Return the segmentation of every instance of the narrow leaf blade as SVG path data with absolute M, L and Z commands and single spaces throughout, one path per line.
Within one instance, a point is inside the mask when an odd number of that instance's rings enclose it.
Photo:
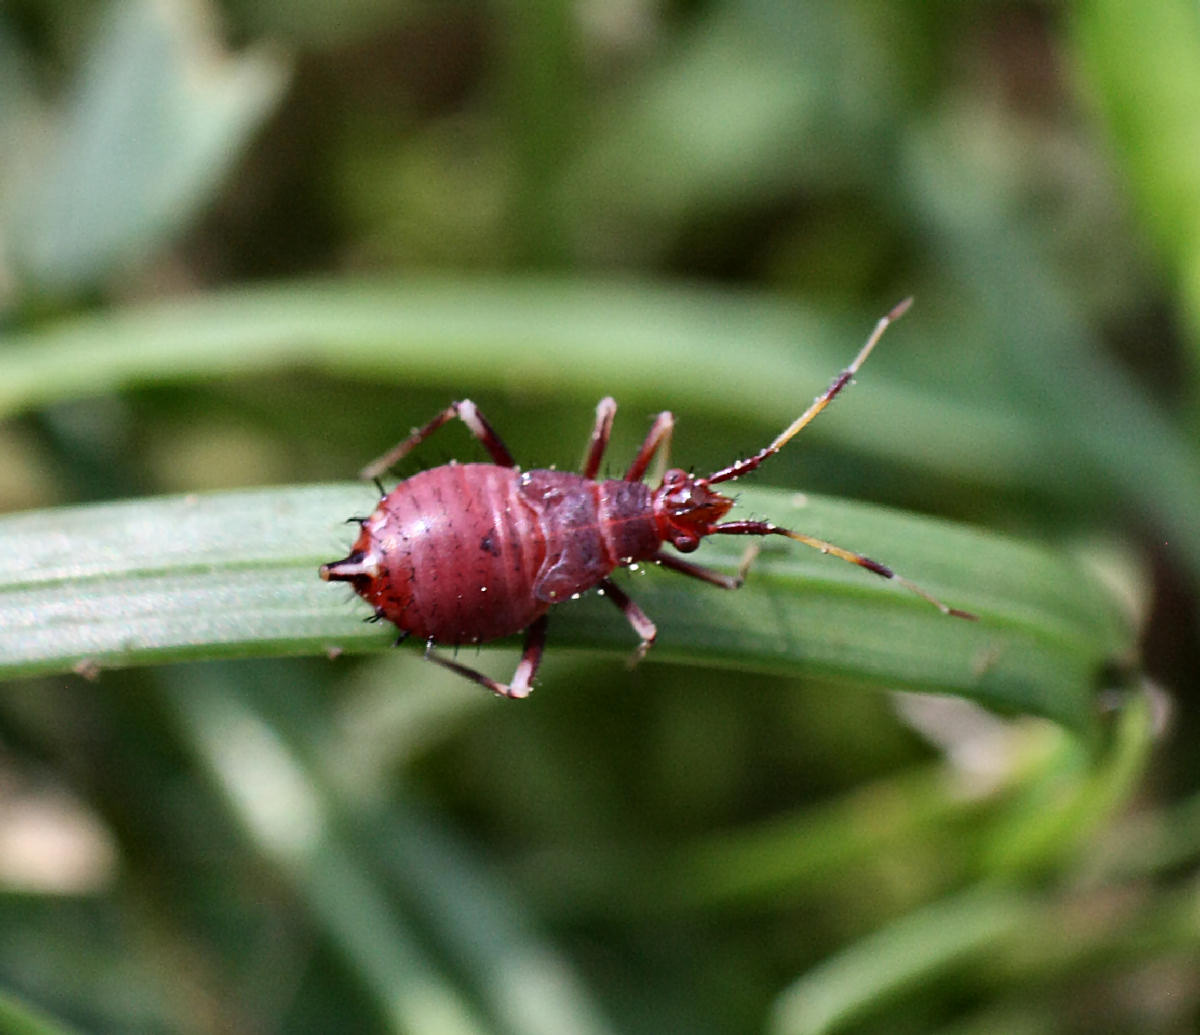
M 961 694 L 998 709 L 1039 713 L 1074 724 L 1086 724 L 1102 669 L 1131 650 L 1132 625 L 1101 584 L 1069 559 L 1038 548 L 932 520 L 849 502 L 760 489 L 743 491 L 739 502 L 748 510 L 883 559 L 949 603 L 978 614 L 975 623 L 948 617 L 894 583 L 784 540 L 767 542 L 745 588 L 733 594 L 663 571 L 619 576 L 660 627 L 652 662 L 690 662 L 743 670 L 819 675 L 875 685 Z M 304 654 L 385 649 L 395 630 L 361 623 L 370 610 L 342 586 L 320 582 L 317 566 L 342 555 L 353 537 L 344 516 L 371 508 L 373 491 L 361 485 L 321 485 L 157 498 L 0 517 L 0 675 L 14 676 L 202 658 Z M 626 652 L 636 641 L 616 609 L 591 595 L 555 608 L 552 617 L 553 645 Z M 717 538 L 707 541 L 698 558 L 717 567 L 734 567 L 745 542 Z

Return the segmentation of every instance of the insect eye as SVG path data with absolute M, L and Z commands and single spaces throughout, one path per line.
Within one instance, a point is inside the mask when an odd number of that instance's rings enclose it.
M 668 470 L 664 476 L 664 485 L 675 487 L 684 483 L 688 479 L 686 474 L 682 469 L 675 468 Z
M 671 540 L 674 547 L 679 551 L 684 553 L 688 553 L 696 550 L 700 542 L 699 537 L 691 533 L 681 530 L 677 530 L 672 533 Z

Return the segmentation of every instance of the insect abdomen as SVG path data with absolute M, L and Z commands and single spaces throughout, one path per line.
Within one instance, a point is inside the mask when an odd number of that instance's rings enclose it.
M 476 643 L 512 634 L 526 627 L 549 607 L 533 596 L 532 587 L 546 551 L 535 512 L 519 497 L 515 470 L 487 464 L 451 464 L 417 474 L 396 486 L 367 521 L 355 549 L 362 551 L 365 561 L 375 560 L 376 576 L 356 588 L 388 621 L 421 638 L 449 644 Z
M 651 556 L 660 546 L 653 517 L 650 491 L 644 484 L 621 481 L 596 482 L 575 474 L 546 470 L 523 471 L 489 464 L 451 464 L 417 474 L 396 486 L 365 522 L 350 558 L 331 568 L 335 577 L 350 564 L 354 588 L 387 620 L 422 639 L 449 644 L 480 643 L 525 629 L 552 605 L 595 586 L 618 566 Z

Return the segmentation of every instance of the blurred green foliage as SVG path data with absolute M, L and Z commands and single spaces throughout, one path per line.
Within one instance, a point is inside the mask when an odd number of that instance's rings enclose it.
M 1193 1032 L 1200 1023 L 1200 779 L 1196 773 L 1200 463 L 1195 441 L 1200 10 L 1191 0 L 893 4 L 764 0 L 399 3 L 239 0 L 14 0 L 0 11 L 0 510 L 0 652 L 0 736 L 0 1032 L 743 1033 Z M 664 631 L 655 655 L 628 671 L 629 630 L 589 600 L 555 620 L 538 693 L 524 705 L 498 701 L 355 625 L 361 606 L 304 573 L 345 549 L 356 487 L 302 485 L 343 479 L 453 397 L 473 396 L 524 464 L 575 466 L 599 394 L 620 399 L 612 464 L 631 454 L 658 408 L 678 413 L 673 455 L 703 471 L 761 447 L 846 363 L 876 316 L 910 292 L 919 300 L 844 397 L 755 481 L 744 506 L 782 520 L 800 487 L 974 524 L 979 532 L 813 496 L 804 530 L 868 551 L 983 617 L 960 628 L 892 586 L 799 548 L 770 549 L 740 600 L 652 571 L 633 588 Z M 430 465 L 473 449 L 459 428 L 424 447 Z M 481 651 L 482 668 L 510 671 L 512 644 Z M 114 671 L 117 658 L 206 660 Z M 284 658 L 336 643 L 363 656 Z M 951 691 L 962 697 L 882 694 L 895 686 Z M 977 702 L 1055 718 L 998 718 Z

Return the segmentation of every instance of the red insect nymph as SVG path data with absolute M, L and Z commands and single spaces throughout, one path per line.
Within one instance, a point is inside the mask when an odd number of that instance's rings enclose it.
M 734 501 L 711 487 L 756 469 L 807 425 L 850 381 L 890 323 L 908 309 L 908 299 L 882 318 L 853 362 L 806 411 L 761 452 L 702 478 L 673 467 L 655 490 L 641 482 L 655 454 L 668 443 L 675 419 L 669 412 L 660 413 L 623 479 L 596 481 L 617 408 L 611 397 L 600 401 L 582 474 L 545 470 L 521 471 L 493 429 L 469 400 L 456 402 L 362 472 L 375 480 L 450 419 L 460 418 L 489 451 L 494 463 L 448 464 L 418 474 L 398 484 L 361 523 L 361 532 L 347 558 L 320 567 L 322 579 L 346 581 L 375 608 L 375 616 L 427 641 L 426 657 L 502 695 L 517 698 L 528 695 L 545 643 L 549 607 L 597 586 L 617 605 L 641 638 L 639 654 L 645 654 L 657 634 L 653 623 L 609 577 L 618 568 L 649 561 L 723 588 L 735 589 L 743 583 L 750 555 L 736 576 L 714 572 L 663 550 L 664 543 L 685 554 L 695 550 L 708 534 L 782 535 L 901 582 L 949 615 L 973 617 L 948 607 L 878 562 L 823 541 L 762 521 L 723 521 Z M 476 644 L 505 636 L 528 629 L 522 658 L 510 683 L 504 685 L 477 671 L 433 653 L 434 644 Z

